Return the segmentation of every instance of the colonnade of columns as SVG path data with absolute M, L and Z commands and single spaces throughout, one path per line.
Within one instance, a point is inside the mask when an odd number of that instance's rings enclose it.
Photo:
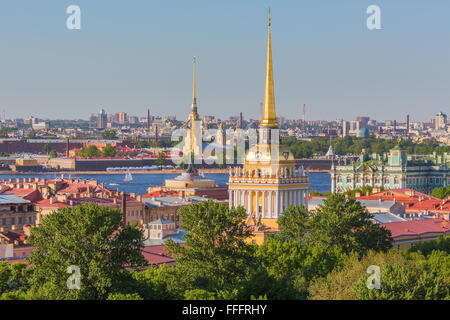
M 302 205 L 308 207 L 308 189 L 269 190 L 257 190 L 235 189 L 229 189 L 229 203 L 230 207 L 237 207 L 241 206 L 245 208 L 248 214 L 256 213 L 254 216 L 264 218 L 278 218 L 281 213 L 289 206 L 297 206 Z

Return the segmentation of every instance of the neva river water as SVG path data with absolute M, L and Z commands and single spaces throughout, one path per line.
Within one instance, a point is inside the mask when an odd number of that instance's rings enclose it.
M 133 174 L 133 181 L 129 182 L 124 182 L 124 174 L 85 174 L 87 175 L 80 174 L 76 175 L 71 175 L 72 178 L 85 179 L 87 180 L 92 179 L 97 180 L 101 183 L 105 183 L 105 187 L 112 189 L 119 189 L 119 191 L 124 191 L 128 193 L 144 194 L 147 193 L 147 188 L 151 186 L 153 187 L 163 185 L 165 180 L 173 178 L 177 176 L 177 174 Z M 325 192 L 331 190 L 331 181 L 329 173 L 310 173 L 310 190 L 314 189 L 321 192 Z M 61 175 L 50 174 L 34 175 L 18 175 L 0 175 L 0 179 L 39 177 L 49 179 L 53 179 L 56 177 L 61 177 Z M 214 179 L 218 185 L 225 186 L 228 181 L 228 174 L 205 174 L 205 178 Z M 67 173 L 63 178 L 70 178 Z

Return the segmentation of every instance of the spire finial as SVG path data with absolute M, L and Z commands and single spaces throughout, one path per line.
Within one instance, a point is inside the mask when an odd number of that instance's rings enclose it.
M 269 8 L 268 23 L 269 28 L 271 25 L 271 21 L 270 10 L 270 6 Z

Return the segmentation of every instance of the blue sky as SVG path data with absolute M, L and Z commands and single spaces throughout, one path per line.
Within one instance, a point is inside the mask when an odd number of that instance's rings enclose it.
M 276 107 L 277 114 L 290 118 L 301 118 L 301 104 L 307 103 L 307 119 L 353 119 L 359 115 L 381 120 L 394 119 L 403 122 L 408 112 L 412 121 L 431 119 L 438 111 L 450 112 L 450 0 L 424 0 L 291 0 L 274 1 L 264 0 L 160 0 L 108 0 L 3 0 L 0 4 L 0 111 L 5 110 L 7 118 L 35 116 L 46 118 L 85 118 L 103 108 L 109 113 L 124 111 L 132 115 L 145 116 L 147 107 L 156 115 L 174 115 L 183 120 L 189 112 L 192 88 L 192 56 L 198 56 L 197 76 L 199 113 L 223 118 L 243 112 L 245 118 L 259 118 L 259 104 L 263 101 L 268 7 L 272 9 L 272 36 Z M 67 30 L 66 25 L 66 8 L 73 3 L 81 7 L 81 30 Z M 382 30 L 368 30 L 366 26 L 366 8 L 372 4 L 380 5 Z

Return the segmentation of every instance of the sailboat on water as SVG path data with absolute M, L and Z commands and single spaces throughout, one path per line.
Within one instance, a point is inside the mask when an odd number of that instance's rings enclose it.
M 129 169 L 130 168 L 128 168 L 125 175 L 124 181 L 126 182 L 130 182 L 134 179 L 133 178 Z

